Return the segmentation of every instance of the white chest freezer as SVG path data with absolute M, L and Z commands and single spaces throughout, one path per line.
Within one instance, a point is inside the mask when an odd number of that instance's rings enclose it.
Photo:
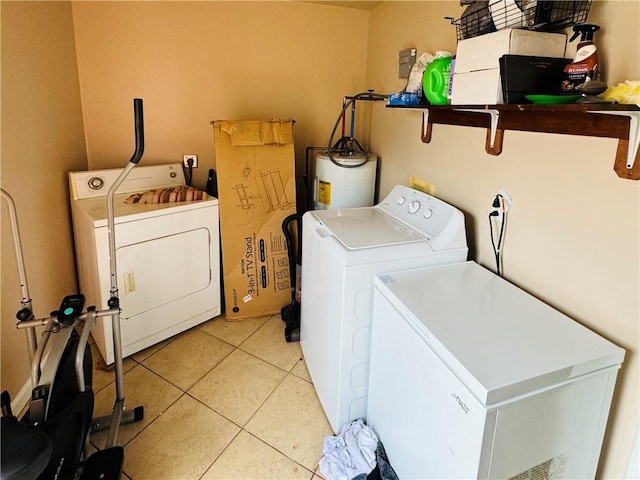
M 367 420 L 384 445 L 391 464 L 401 479 L 488 478 L 513 479 L 588 479 L 595 475 L 617 374 L 624 356 L 623 350 L 472 261 L 380 275 L 375 278 L 369 397 Z

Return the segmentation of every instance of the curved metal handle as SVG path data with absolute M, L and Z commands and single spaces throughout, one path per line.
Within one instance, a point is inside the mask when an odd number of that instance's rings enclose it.
M 135 151 L 130 160 L 131 163 L 136 164 L 141 160 L 144 150 L 144 129 L 143 106 L 143 100 L 140 98 L 134 98 L 134 106 L 135 128 Z

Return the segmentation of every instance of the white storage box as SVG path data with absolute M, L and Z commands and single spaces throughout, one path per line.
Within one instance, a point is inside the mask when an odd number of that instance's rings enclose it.
M 499 62 L 500 57 L 506 54 L 539 56 L 564 58 L 567 40 L 565 33 L 552 33 L 540 32 L 518 29 L 507 29 L 460 41 L 457 47 L 455 66 L 452 89 L 451 104 L 457 105 L 492 104 L 503 103 L 500 77 Z

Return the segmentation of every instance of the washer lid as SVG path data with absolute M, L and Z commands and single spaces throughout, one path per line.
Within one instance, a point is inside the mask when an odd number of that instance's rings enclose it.
M 362 208 L 354 208 L 317 211 L 313 212 L 317 219 L 346 247 L 350 249 L 359 249 L 415 242 L 426 241 L 428 238 L 375 207 L 364 207 Z

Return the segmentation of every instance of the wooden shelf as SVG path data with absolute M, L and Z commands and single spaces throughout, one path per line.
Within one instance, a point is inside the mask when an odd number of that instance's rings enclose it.
M 629 179 L 640 180 L 640 157 L 638 153 L 638 145 L 640 138 L 640 108 L 635 105 L 585 104 L 554 105 L 449 105 L 387 106 L 387 108 L 417 110 L 423 111 L 421 136 L 423 143 L 430 143 L 433 124 L 442 124 L 478 127 L 487 129 L 485 148 L 486 152 L 493 155 L 499 155 L 502 151 L 505 130 L 511 130 L 613 138 L 618 138 L 618 145 L 613 168 L 619 177 Z

